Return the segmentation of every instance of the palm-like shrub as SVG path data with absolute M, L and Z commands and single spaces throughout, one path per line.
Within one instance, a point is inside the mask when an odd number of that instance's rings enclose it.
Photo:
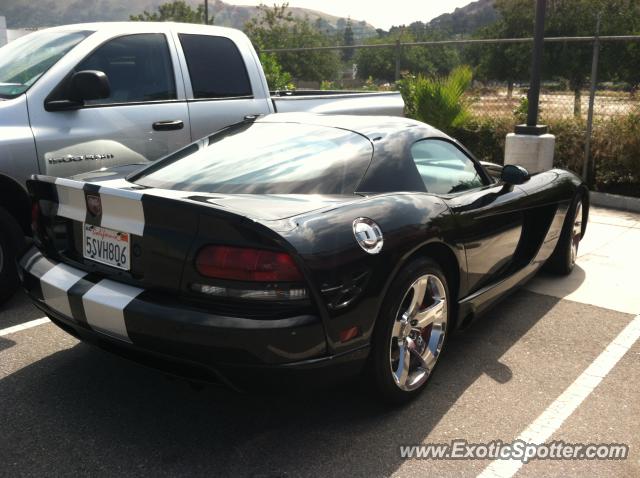
M 413 118 L 424 122 L 444 131 L 448 131 L 466 122 L 469 117 L 468 105 L 463 95 L 470 86 L 472 81 L 472 69 L 466 65 L 455 68 L 448 76 L 438 76 L 428 77 L 421 75 L 414 77 L 407 77 L 400 81 L 400 88 L 405 102 L 407 115 Z

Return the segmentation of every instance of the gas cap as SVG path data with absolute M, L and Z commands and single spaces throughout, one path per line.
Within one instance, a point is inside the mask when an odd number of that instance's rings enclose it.
M 375 254 L 379 253 L 383 245 L 383 236 L 380 228 L 371 218 L 361 217 L 354 220 L 353 225 L 353 230 L 356 241 L 364 251 L 370 254 Z

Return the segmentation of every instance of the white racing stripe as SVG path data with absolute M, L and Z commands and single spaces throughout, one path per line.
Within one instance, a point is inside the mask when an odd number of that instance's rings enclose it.
M 92 285 L 82 296 L 82 305 L 84 316 L 89 326 L 96 331 L 120 340 L 131 343 L 126 327 L 124 314 L 125 309 L 138 295 L 142 293 L 143 289 L 103 278 L 100 282 Z M 67 317 L 72 318 L 73 314 L 70 301 L 69 291 L 85 277 L 87 273 L 62 263 L 53 265 L 46 258 L 36 256 L 36 260 L 30 260 L 26 269 L 26 273 L 32 273 L 39 278 L 44 301 L 49 307 Z M 21 330 L 19 327 L 16 329 L 11 328 L 6 330 Z
M 560 427 L 563 423 L 592 392 L 640 337 L 640 314 L 633 319 L 591 364 L 546 410 L 518 436 L 517 440 L 529 443 L 541 444 L 551 437 Z M 519 460 L 495 460 L 484 469 L 478 476 L 484 478 L 496 477 L 503 478 L 512 477 L 523 466 L 523 462 Z
M 108 279 L 104 279 L 89 290 L 82 298 L 84 309 L 88 324 L 95 330 L 110 336 L 124 341 L 131 342 L 128 336 L 124 316 L 124 309 L 129 303 L 143 291 L 142 289 L 113 281 Z
M 143 207 L 141 200 L 142 195 L 136 192 L 120 190 L 118 195 L 112 194 L 112 190 L 104 195 L 101 187 L 100 192 L 102 211 L 101 227 L 142 236 L 144 230 L 145 222 Z
M 59 186 L 63 186 L 67 188 L 82 190 L 85 183 L 81 181 L 65 178 L 53 177 L 49 176 L 37 175 L 35 179 L 46 182 L 51 182 Z
M 87 273 L 66 265 L 67 264 L 58 264 L 45 273 L 40 280 L 43 296 L 46 304 L 55 310 L 61 312 L 68 317 L 72 317 L 71 309 L 67 292 L 81 279 L 87 275 Z
M 56 215 L 81 222 L 85 222 L 86 212 L 86 208 L 85 195 L 83 189 L 79 189 L 65 185 L 56 185 L 56 187 L 58 198 L 58 207 Z
M 101 185 L 98 191 L 101 201 L 102 211 L 100 226 L 122 232 L 126 232 L 140 236 L 144 233 L 145 221 L 142 200 L 143 195 L 141 192 L 107 187 Z M 44 176 L 37 176 L 38 180 L 55 184 L 58 197 L 58 207 L 55 215 L 81 222 L 85 222 L 87 211 L 84 187 L 86 183 L 62 178 L 52 178 Z
M 0 336 L 4 336 L 15 333 L 20 331 L 25 330 L 41 325 L 51 322 L 46 316 L 41 318 L 37 319 L 21 324 L 10 327 L 4 329 L 0 329 Z

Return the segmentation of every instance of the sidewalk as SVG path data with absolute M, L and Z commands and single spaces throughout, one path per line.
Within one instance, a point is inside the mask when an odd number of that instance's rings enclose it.
M 577 264 L 572 274 L 567 277 L 558 278 L 541 272 L 527 285 L 527 289 L 534 292 L 636 315 L 640 313 L 640 290 L 638 286 L 640 267 L 640 214 L 592 207 L 585 237 L 580 246 Z

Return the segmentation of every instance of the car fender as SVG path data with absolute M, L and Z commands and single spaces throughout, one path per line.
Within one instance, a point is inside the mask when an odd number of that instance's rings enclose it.
M 324 309 L 329 318 L 327 330 L 329 347 L 336 353 L 362 345 L 368 344 L 377 316 L 377 312 L 394 277 L 409 258 L 423 247 L 433 242 L 444 242 L 445 229 L 451 227 L 451 216 L 445 202 L 436 196 L 419 193 L 378 194 L 365 200 L 341 205 L 329 211 L 315 212 L 290 219 L 296 227 L 281 233 L 296 251 L 309 270 L 313 286 L 321 291 L 322 303 L 318 305 Z M 360 247 L 355 238 L 353 228 L 354 220 L 361 217 L 372 219 L 380 228 L 383 236 L 383 247 L 378 254 L 369 254 Z M 340 333 L 346 325 L 356 323 L 361 335 L 347 344 L 340 344 Z M 339 294 L 344 294 L 345 299 L 338 300 Z

